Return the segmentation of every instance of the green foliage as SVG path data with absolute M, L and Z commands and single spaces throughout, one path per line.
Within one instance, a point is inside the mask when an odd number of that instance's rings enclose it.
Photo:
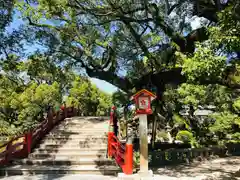
M 233 107 L 235 111 L 239 114 L 240 114 L 240 98 L 239 98 L 235 100 L 233 104 Z
M 179 98 L 179 99 L 182 103 L 187 105 L 190 104 L 191 104 L 195 106 L 202 104 L 202 103 L 204 100 L 206 91 L 206 87 L 202 85 L 198 85 L 188 84 L 184 83 L 179 87 L 177 91 L 180 97 Z
M 135 168 L 139 166 L 140 162 L 140 153 L 135 151 L 134 150 L 133 163 L 134 161 L 134 166 Z
M 210 131 L 212 131 L 217 138 L 218 139 L 218 143 L 221 144 L 227 142 L 240 142 L 239 139 L 240 120 L 239 116 L 230 112 L 223 112 L 219 113 L 216 113 L 211 116 L 215 119 L 215 123 L 214 124 L 210 126 Z
M 240 48 L 240 36 L 239 31 L 240 33 L 239 16 L 237 10 L 239 6 L 239 2 L 237 1 L 233 3 L 228 7 L 223 10 L 218 14 L 219 22 L 219 26 L 210 28 L 210 33 L 212 41 L 216 48 L 219 48 L 220 45 L 225 51 L 226 52 L 239 52 Z
M 169 141 L 169 138 L 167 132 L 161 131 L 159 132 L 157 132 L 156 137 L 156 141 L 161 141 L 165 142 Z
M 186 57 L 182 60 L 183 62 L 183 72 L 187 77 L 188 81 L 196 83 L 203 79 L 206 81 L 218 80 L 222 78 L 223 72 L 226 66 L 226 58 L 221 56 L 217 56 L 214 51 L 210 49 L 210 48 L 199 44 L 195 53 L 193 57 Z
M 223 112 L 219 113 L 216 113 L 210 116 L 212 117 L 216 120 L 214 124 L 210 127 L 210 130 L 215 133 L 224 133 L 224 134 L 232 131 L 233 130 L 232 127 L 234 123 L 235 125 L 235 121 L 238 117 L 237 115 L 233 114 L 230 112 Z
M 194 147 L 196 147 L 197 146 L 196 141 L 192 133 L 188 131 L 184 130 L 185 131 L 179 131 L 177 135 L 176 134 L 176 139 L 181 141 L 185 143 L 189 143 Z
M 188 130 L 190 130 L 190 126 L 188 120 L 187 120 L 179 115 L 178 114 L 174 114 L 173 116 L 174 124 L 178 126 L 180 126 L 184 125 L 184 127 Z
M 79 108 L 82 113 L 88 115 L 106 115 L 111 105 L 111 96 L 105 93 L 100 91 L 97 87 L 91 84 L 89 80 L 83 77 L 76 77 L 74 81 L 72 82 L 72 86 L 69 91 L 69 96 L 67 100 L 67 104 L 68 106 L 73 105 Z
M 38 85 L 34 82 L 21 93 L 14 93 L 13 98 L 10 103 L 11 108 L 18 112 L 18 116 L 17 121 L 13 122 L 13 124 L 17 126 L 21 126 L 25 127 L 22 129 L 26 130 L 26 128 L 30 128 L 39 121 L 41 121 L 43 117 L 43 113 L 44 113 L 47 106 L 52 106 L 60 100 L 59 97 L 60 97 L 59 92 L 59 88 L 57 83 L 53 83 L 53 85 L 42 84 Z
M 119 90 L 115 92 L 114 92 L 112 96 L 113 102 L 114 105 L 120 108 L 121 107 L 128 104 L 129 102 L 129 96 L 125 93 Z

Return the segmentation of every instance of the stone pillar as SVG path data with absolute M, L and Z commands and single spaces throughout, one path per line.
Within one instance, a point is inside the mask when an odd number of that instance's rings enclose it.
M 147 129 L 148 131 L 147 124 L 147 115 L 145 114 L 140 114 L 139 117 L 139 125 L 140 141 L 140 171 L 139 173 L 143 175 L 148 174 L 148 142 Z

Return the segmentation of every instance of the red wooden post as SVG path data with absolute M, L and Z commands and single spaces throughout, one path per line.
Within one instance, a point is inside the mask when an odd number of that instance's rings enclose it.
M 108 158 L 112 157 L 112 154 L 111 145 L 114 134 L 113 120 L 116 107 L 114 105 L 111 109 L 110 116 L 109 126 L 108 137 Z
M 132 142 L 127 142 L 126 146 L 125 155 L 125 168 L 124 166 L 125 170 L 125 174 L 129 175 L 133 173 L 133 146 Z
M 77 109 L 73 107 L 73 116 L 77 116 Z
M 8 164 L 9 163 L 11 159 L 12 149 L 12 141 L 11 141 L 7 144 L 5 158 L 5 162 L 4 163 Z
M 26 156 L 31 153 L 32 141 L 32 132 L 27 132 L 29 133 L 25 134 L 25 147 L 26 149 L 25 148 L 26 152 Z
M 48 117 L 48 126 L 49 130 L 51 130 L 53 126 L 53 112 L 51 107 L 48 112 L 47 119 Z
M 112 152 L 111 145 L 114 134 L 113 129 L 110 125 L 108 135 L 108 158 L 112 157 Z
M 59 115 L 60 115 L 60 111 L 57 111 L 56 114 L 56 122 L 58 122 L 60 120 Z

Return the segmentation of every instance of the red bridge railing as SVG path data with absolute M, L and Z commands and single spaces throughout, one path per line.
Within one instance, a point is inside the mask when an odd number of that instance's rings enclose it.
M 36 128 L 31 131 L 19 136 L 0 146 L 0 165 L 6 165 L 10 163 L 14 159 L 27 157 L 36 144 L 38 144 L 41 139 L 49 132 L 50 132 L 55 125 L 66 118 L 67 117 L 71 117 L 77 114 L 77 110 L 75 108 L 69 107 L 71 108 L 64 108 L 64 109 L 54 113 L 53 111 L 48 112 L 47 118 Z
M 116 119 L 116 111 L 115 107 L 113 107 L 110 116 L 109 128 L 108 137 L 108 157 L 114 158 L 117 164 L 121 167 L 122 171 L 126 174 L 132 174 L 133 172 L 133 147 L 132 143 L 124 143 L 119 140 L 116 135 L 117 126 L 114 126 Z

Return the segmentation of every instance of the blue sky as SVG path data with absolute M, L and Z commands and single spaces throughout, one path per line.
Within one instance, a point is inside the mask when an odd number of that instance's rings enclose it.
M 97 86 L 98 88 L 107 93 L 112 93 L 116 91 L 117 89 L 118 88 L 105 81 L 94 78 L 90 78 L 91 82 Z M 23 22 L 19 17 L 20 15 L 17 11 L 14 16 L 13 21 L 10 25 L 11 26 L 7 27 L 7 31 L 9 32 L 13 31 L 13 30 L 18 28 L 21 24 L 24 24 L 24 20 Z M 42 48 L 41 46 L 36 45 L 32 46 L 26 45 L 24 46 L 25 52 L 27 54 L 35 51 Z

